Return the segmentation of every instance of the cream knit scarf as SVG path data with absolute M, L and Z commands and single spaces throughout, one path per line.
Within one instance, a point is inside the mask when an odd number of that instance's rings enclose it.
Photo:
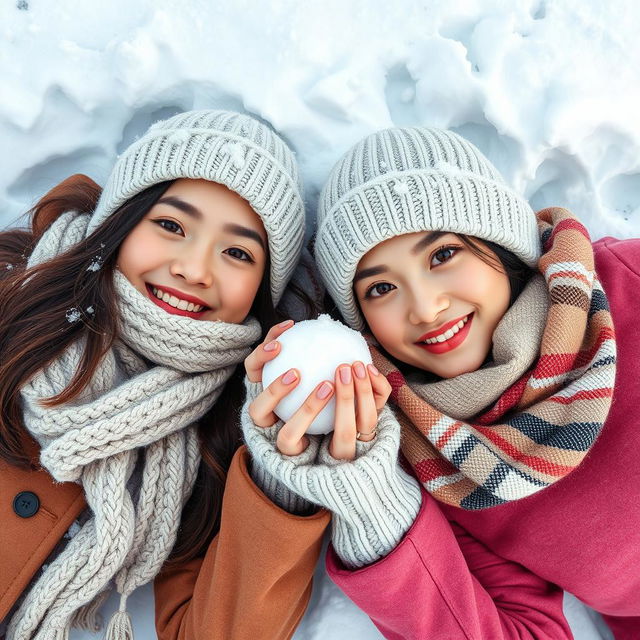
M 83 352 L 79 341 L 38 373 L 22 390 L 25 426 L 42 446 L 41 462 L 57 481 L 81 481 L 92 516 L 35 584 L 10 622 L 7 640 L 65 640 L 73 623 L 86 622 L 104 600 L 112 580 L 121 596 L 120 610 L 112 619 L 107 632 L 107 638 L 132 638 L 131 624 L 125 609 L 126 598 L 135 588 L 154 579 L 175 543 L 181 511 L 192 489 L 200 460 L 195 424 L 212 406 L 238 363 L 248 355 L 251 345 L 261 336 L 258 322 L 251 317 L 241 325 L 202 321 L 171 315 L 153 304 L 116 271 L 114 275 L 120 315 L 120 334 L 80 398 L 64 406 L 45 408 L 39 401 L 59 393 L 73 377 Z M 43 236 L 31 256 L 29 267 L 59 254 L 84 237 L 89 217 L 71 212 L 61 216 Z

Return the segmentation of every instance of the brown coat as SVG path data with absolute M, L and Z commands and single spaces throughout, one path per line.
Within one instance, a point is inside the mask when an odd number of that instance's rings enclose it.
M 249 453 L 242 447 L 235 455 L 230 468 L 223 501 L 221 528 L 204 557 L 163 571 L 155 580 L 156 626 L 159 640 L 220 640 L 224 639 L 245 640 L 290 638 L 304 613 L 310 596 L 312 575 L 320 553 L 323 533 L 330 520 L 330 515 L 324 509 L 309 517 L 294 516 L 279 509 L 253 483 L 248 472 Z M 56 484 L 43 469 L 21 470 L 0 461 L 0 621 L 4 618 L 56 544 L 85 507 L 81 486 L 71 483 Z M 38 496 L 40 505 L 35 515 L 26 518 L 18 516 L 14 509 L 14 497 L 27 490 Z

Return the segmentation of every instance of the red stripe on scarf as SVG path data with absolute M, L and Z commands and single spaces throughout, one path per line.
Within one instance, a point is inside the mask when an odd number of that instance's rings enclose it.
M 463 423 L 458 421 L 452 424 L 437 440 L 436 447 L 440 449 L 446 445 L 446 444 L 451 438 L 458 430 Z
M 485 427 L 478 425 L 474 425 L 479 433 L 495 444 L 510 457 L 514 460 L 519 462 L 523 462 L 533 469 L 542 473 L 562 477 L 571 471 L 575 467 L 571 466 L 557 464 L 547 459 L 537 456 L 526 455 L 515 446 L 495 432 L 492 427 Z
M 423 459 L 416 463 L 415 467 L 414 467 L 420 481 L 421 482 L 428 482 L 442 476 L 452 476 L 460 472 L 450 463 L 450 462 L 443 458 L 433 458 L 429 459 Z
M 573 218 L 567 218 L 556 223 L 553 228 L 551 235 L 551 242 L 560 231 L 573 230 L 580 232 L 590 243 L 591 241 L 590 236 L 586 228 L 577 219 Z
M 387 380 L 391 386 L 392 390 L 390 396 L 392 401 L 396 404 L 398 403 L 398 395 L 401 388 L 406 382 L 404 378 L 400 372 L 395 369 L 386 375 Z
M 476 418 L 477 423 L 483 425 L 490 425 L 499 419 L 511 409 L 517 405 L 521 398 L 528 382 L 532 374 L 530 372 L 526 374 L 505 391 L 490 410 Z
M 572 270 L 566 270 L 553 273 L 549 277 L 549 284 L 553 280 L 557 278 L 564 277 L 569 277 L 573 279 L 579 280 L 586 285 L 590 290 L 591 284 L 584 274 L 580 272 Z
M 583 350 L 579 351 L 576 360 L 576 367 L 582 367 L 589 363 L 595 356 L 602 345 L 607 340 L 615 340 L 615 335 L 613 327 L 602 327 L 598 333 L 597 339 L 593 347 L 589 350 Z
M 598 388 L 600 389 L 588 390 L 582 390 L 568 397 L 553 396 L 548 399 L 551 402 L 559 404 L 568 405 L 575 401 L 609 397 L 613 397 L 613 389 L 609 388 Z
M 535 370 L 533 374 L 536 379 L 540 380 L 557 376 L 568 372 L 575 368 L 580 368 L 588 364 L 594 357 L 600 349 L 605 341 L 615 339 L 615 335 L 612 327 L 603 327 L 599 330 L 597 338 L 593 346 L 587 350 L 582 350 L 575 354 L 568 353 L 556 354 L 545 354 L 541 355 Z

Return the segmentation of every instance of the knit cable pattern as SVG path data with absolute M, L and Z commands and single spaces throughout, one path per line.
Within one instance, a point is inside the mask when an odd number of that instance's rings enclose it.
M 74 615 L 77 619 L 80 608 L 91 608 L 96 597 L 101 600 L 112 579 L 122 597 L 120 610 L 124 612 L 127 595 L 156 576 L 175 543 L 181 511 L 192 490 L 200 459 L 195 424 L 214 404 L 235 367 L 246 356 L 261 333 L 257 320 L 250 318 L 242 325 L 194 320 L 165 313 L 136 290 L 119 272 L 114 277 L 120 315 L 120 337 L 103 359 L 88 388 L 73 402 L 61 407 L 45 408 L 39 402 L 60 392 L 71 380 L 81 359 L 83 344 L 77 340 L 65 353 L 34 376 L 22 390 L 25 426 L 42 446 L 41 463 L 58 481 L 81 481 L 92 516 L 38 580 L 10 622 L 7 640 L 44 640 L 65 638 Z M 85 234 L 89 217 L 71 212 L 60 217 L 45 233 L 31 256 L 30 265 L 63 252 Z M 139 492 L 132 489 L 131 479 L 136 467 L 140 476 Z
M 394 549 L 415 520 L 421 504 L 421 491 L 416 481 L 402 470 L 398 463 L 398 453 L 400 441 L 400 426 L 391 409 L 385 406 L 379 417 L 376 438 L 370 442 L 357 444 L 355 461 L 336 460 L 330 454 L 329 447 L 332 434 L 321 436 L 310 436 L 311 446 L 299 456 L 287 456 L 280 453 L 275 445 L 275 433 L 281 425 L 265 429 L 256 426 L 249 416 L 248 407 L 263 385 L 247 384 L 247 396 L 242 412 L 242 429 L 255 467 L 260 468 L 262 477 L 270 477 L 301 499 L 328 509 L 332 512 L 332 541 L 336 551 L 345 564 L 351 567 L 361 567 L 379 560 Z M 296 504 L 288 496 L 287 501 Z

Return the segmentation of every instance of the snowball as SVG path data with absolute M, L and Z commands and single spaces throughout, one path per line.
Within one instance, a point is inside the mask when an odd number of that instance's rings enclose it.
M 278 356 L 264 365 L 262 381 L 264 388 L 289 369 L 296 368 L 300 374 L 300 380 L 296 388 L 292 391 L 276 406 L 275 413 L 284 421 L 288 421 L 322 380 L 334 381 L 335 371 L 339 364 L 361 361 L 366 365 L 372 363 L 368 346 L 361 334 L 324 314 L 316 320 L 308 320 L 297 323 L 278 338 L 282 349 Z M 310 434 L 324 434 L 333 430 L 335 414 L 335 395 L 316 418 L 306 432 Z

